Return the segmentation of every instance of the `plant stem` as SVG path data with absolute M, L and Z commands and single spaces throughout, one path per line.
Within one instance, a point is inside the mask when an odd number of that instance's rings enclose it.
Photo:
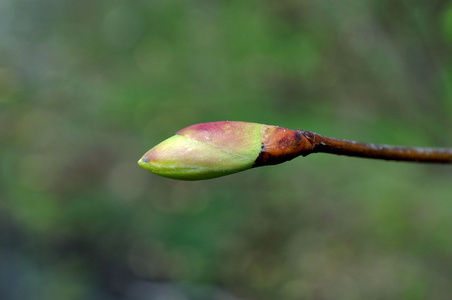
M 311 150 L 307 152 L 304 155 L 312 153 L 330 153 L 334 154 L 366 158 L 391 160 L 400 161 L 407 161 L 431 163 L 452 163 L 452 148 L 432 148 L 410 147 L 364 143 L 322 136 L 313 132 L 301 130 L 300 133 L 309 140 L 312 146 Z

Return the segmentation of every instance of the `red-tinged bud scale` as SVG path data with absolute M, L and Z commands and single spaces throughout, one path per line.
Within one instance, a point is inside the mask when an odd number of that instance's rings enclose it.
M 292 159 L 298 155 L 302 155 L 311 149 L 311 144 L 302 131 L 254 123 L 226 121 L 192 125 L 179 131 L 176 135 L 162 142 L 147 152 L 138 162 L 140 166 L 156 174 L 174 179 L 189 180 L 198 180 L 218 177 L 242 171 L 254 167 L 277 164 Z
M 305 132 L 300 130 L 293 130 L 281 127 L 268 125 L 263 125 L 261 135 L 262 149 L 253 167 L 279 164 L 301 155 L 307 155 L 312 148 L 312 145 Z

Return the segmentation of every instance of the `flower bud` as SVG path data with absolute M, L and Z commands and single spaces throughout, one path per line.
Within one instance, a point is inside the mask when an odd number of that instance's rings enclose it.
M 193 125 L 181 130 L 174 136 L 162 142 L 147 152 L 138 162 L 140 166 L 156 174 L 174 179 L 189 180 L 198 180 L 218 177 L 242 171 L 254 167 L 281 163 L 302 154 L 304 150 L 309 148 L 310 144 L 301 131 L 296 131 L 274 126 L 253 123 L 224 121 Z

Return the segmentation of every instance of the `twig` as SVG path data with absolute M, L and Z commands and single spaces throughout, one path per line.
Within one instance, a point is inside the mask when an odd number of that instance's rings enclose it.
M 328 137 L 324 136 L 308 131 L 301 131 L 301 134 L 308 139 L 312 146 L 310 153 L 327 153 L 357 157 L 376 159 L 380 159 L 400 161 L 406 161 L 432 163 L 452 163 L 452 148 L 434 148 L 410 147 L 364 143 L 353 141 Z

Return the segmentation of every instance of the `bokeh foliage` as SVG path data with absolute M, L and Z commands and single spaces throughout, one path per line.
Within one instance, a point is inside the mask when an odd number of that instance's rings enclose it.
M 316 154 L 278 166 L 255 169 L 224 178 L 198 182 L 181 182 L 160 178 L 138 167 L 136 161 L 144 152 L 179 129 L 195 123 L 223 120 L 241 120 L 315 131 L 325 135 L 368 142 L 426 146 L 452 146 L 452 4 L 448 1 L 333 0 L 235 1 L 138 1 L 0 0 L 0 244 L 0 299 L 13 299 L 405 299 L 447 299 L 452 292 L 452 167 L 365 160 Z

